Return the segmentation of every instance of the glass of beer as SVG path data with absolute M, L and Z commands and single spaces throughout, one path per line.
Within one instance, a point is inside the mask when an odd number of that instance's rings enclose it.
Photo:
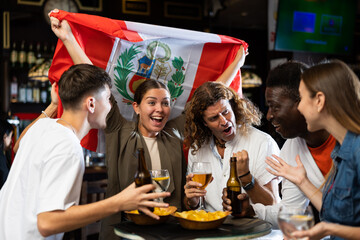
M 291 207 L 281 206 L 279 211 L 278 214 L 278 224 L 281 230 L 286 237 L 290 240 L 294 239 L 291 234 L 295 231 L 302 230 L 307 230 L 314 226 L 314 218 L 312 210 L 310 206 L 303 208 Z
M 192 172 L 194 176 L 193 179 L 193 181 L 201 183 L 203 185 L 202 186 L 198 188 L 204 190 L 210 182 L 212 177 L 211 165 L 210 162 L 193 162 L 191 170 L 191 174 Z M 200 202 L 199 209 L 201 210 L 205 210 L 203 197 L 200 197 Z
M 169 171 L 166 169 L 161 169 L 159 170 L 150 170 L 150 172 L 152 179 L 153 183 L 156 187 L 154 191 L 154 192 L 158 193 L 167 191 L 168 188 L 170 184 L 170 178 Z M 158 202 L 163 202 L 163 198 L 159 198 L 161 199 L 157 199 Z

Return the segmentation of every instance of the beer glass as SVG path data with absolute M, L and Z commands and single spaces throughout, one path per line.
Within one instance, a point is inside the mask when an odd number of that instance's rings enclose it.
M 193 181 L 201 183 L 203 185 L 198 189 L 205 189 L 210 182 L 212 177 L 211 165 L 210 162 L 193 162 L 191 169 L 191 173 L 193 173 L 194 174 Z M 204 198 L 202 197 L 200 197 L 200 204 L 199 209 L 201 210 L 205 210 L 204 203 Z
M 303 208 L 291 207 L 281 206 L 279 211 L 278 214 L 278 224 L 281 230 L 286 237 L 290 240 L 296 239 L 291 236 L 292 232 L 300 230 L 307 230 L 314 226 L 314 218 L 312 210 L 310 206 Z

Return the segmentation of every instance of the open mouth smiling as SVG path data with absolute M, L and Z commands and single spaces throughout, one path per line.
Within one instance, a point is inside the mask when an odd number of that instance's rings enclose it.
M 155 116 L 149 118 L 152 119 L 150 120 L 157 122 L 157 123 L 161 123 L 163 121 L 163 117 Z

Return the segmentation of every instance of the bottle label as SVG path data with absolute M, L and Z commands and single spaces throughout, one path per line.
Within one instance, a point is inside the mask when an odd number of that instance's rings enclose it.
M 26 91 L 26 101 L 29 102 L 33 102 L 33 98 L 32 94 L 33 92 L 31 88 L 28 88 Z
M 13 62 L 13 64 L 17 62 L 18 60 L 18 52 L 15 50 L 14 49 L 11 53 L 10 60 L 12 64 Z
M 46 90 L 42 90 L 41 93 L 41 101 L 42 103 L 46 103 L 47 99 L 47 91 Z
M 19 101 L 25 103 L 26 101 L 26 89 L 24 88 L 20 88 L 19 91 Z
M 36 59 L 34 53 L 33 52 L 29 52 L 27 58 L 28 64 L 31 65 L 35 64 Z
M 33 87 L 33 100 L 35 103 L 39 103 L 40 101 L 40 93 L 39 88 L 35 87 L 34 89 Z
M 20 51 L 19 58 L 19 62 L 21 63 L 25 63 L 26 59 L 26 52 L 24 51 Z
M 18 87 L 17 83 L 11 83 L 11 96 L 15 95 L 16 97 L 18 93 Z

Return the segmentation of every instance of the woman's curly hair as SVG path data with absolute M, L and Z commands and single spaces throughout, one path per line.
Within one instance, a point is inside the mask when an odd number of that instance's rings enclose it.
M 234 90 L 221 83 L 215 82 L 207 82 L 197 88 L 185 109 L 186 120 L 185 129 L 185 143 L 187 147 L 193 148 L 191 153 L 194 154 L 200 149 L 202 145 L 210 140 L 212 136 L 211 130 L 205 126 L 203 118 L 204 111 L 210 106 L 214 105 L 216 103 L 221 99 L 228 100 L 234 113 L 237 127 L 241 134 L 246 134 L 250 125 L 260 125 L 262 115 L 258 108 L 249 100 L 240 98 Z

